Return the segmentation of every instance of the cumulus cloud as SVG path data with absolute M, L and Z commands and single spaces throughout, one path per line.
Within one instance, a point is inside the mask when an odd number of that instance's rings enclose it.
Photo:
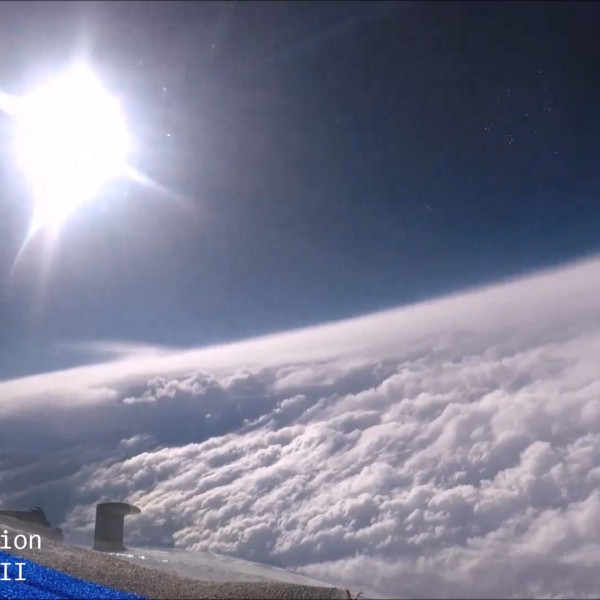
M 133 352 L 110 362 L 0 383 L 0 501 L 4 504 L 44 504 L 72 537 L 91 537 L 94 503 L 102 499 L 129 500 L 144 512 L 130 521 L 131 543 L 208 550 L 288 568 L 344 586 L 390 596 L 429 597 L 595 597 L 600 587 L 600 292 L 600 260 L 591 260 L 565 269 L 367 317 L 211 348 L 187 351 Z

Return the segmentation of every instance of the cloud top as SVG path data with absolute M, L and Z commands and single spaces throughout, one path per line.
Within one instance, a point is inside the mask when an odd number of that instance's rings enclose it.
M 46 503 L 73 536 L 91 535 L 94 503 L 102 499 L 129 500 L 143 509 L 132 523 L 132 542 L 219 552 L 297 570 L 321 580 L 391 596 L 430 597 L 566 596 L 593 597 L 600 587 L 600 303 L 600 260 L 594 259 L 564 269 L 366 317 L 210 348 L 185 351 L 135 352 L 106 363 L 0 383 L 0 502 Z

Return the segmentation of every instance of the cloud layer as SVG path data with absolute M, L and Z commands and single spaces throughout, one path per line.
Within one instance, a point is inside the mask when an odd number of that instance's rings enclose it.
M 129 500 L 143 508 L 142 514 L 130 522 L 131 542 L 215 551 L 295 570 L 337 584 L 390 596 L 435 597 L 561 596 L 596 597 L 600 582 L 600 260 L 592 260 L 562 270 L 430 302 L 357 319 L 214 348 L 182 352 L 137 352 L 107 363 L 0 383 L 0 503 L 5 504 L 40 504 L 75 537 L 91 536 L 94 503 L 102 499 Z

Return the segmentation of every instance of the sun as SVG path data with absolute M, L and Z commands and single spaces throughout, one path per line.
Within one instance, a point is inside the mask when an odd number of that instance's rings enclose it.
M 119 101 L 107 91 L 91 68 L 84 63 L 76 63 L 23 96 L 11 99 L 3 108 L 13 116 L 15 128 L 15 145 L 16 159 L 31 188 L 33 199 L 32 231 L 48 228 L 57 228 L 80 207 L 94 198 L 107 183 L 127 172 L 127 159 L 131 149 L 131 139 Z

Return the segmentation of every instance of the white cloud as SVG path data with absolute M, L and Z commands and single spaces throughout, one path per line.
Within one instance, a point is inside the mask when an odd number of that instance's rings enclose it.
M 353 320 L 208 349 L 133 353 L 112 362 L 0 383 L 0 502 L 43 504 L 75 534 L 91 533 L 94 503 L 101 499 L 128 499 L 144 510 L 130 525 L 133 541 L 215 551 L 299 570 L 347 587 L 374 589 L 385 595 L 418 597 L 597 596 L 600 580 L 600 260 L 591 260 L 557 272 Z
M 54 345 L 53 350 L 58 353 L 69 352 L 75 352 L 80 356 L 87 356 L 98 359 L 103 358 L 120 358 L 136 356 L 161 356 L 174 350 L 166 347 L 146 345 L 120 341 L 89 341 L 87 342 L 61 342 Z

